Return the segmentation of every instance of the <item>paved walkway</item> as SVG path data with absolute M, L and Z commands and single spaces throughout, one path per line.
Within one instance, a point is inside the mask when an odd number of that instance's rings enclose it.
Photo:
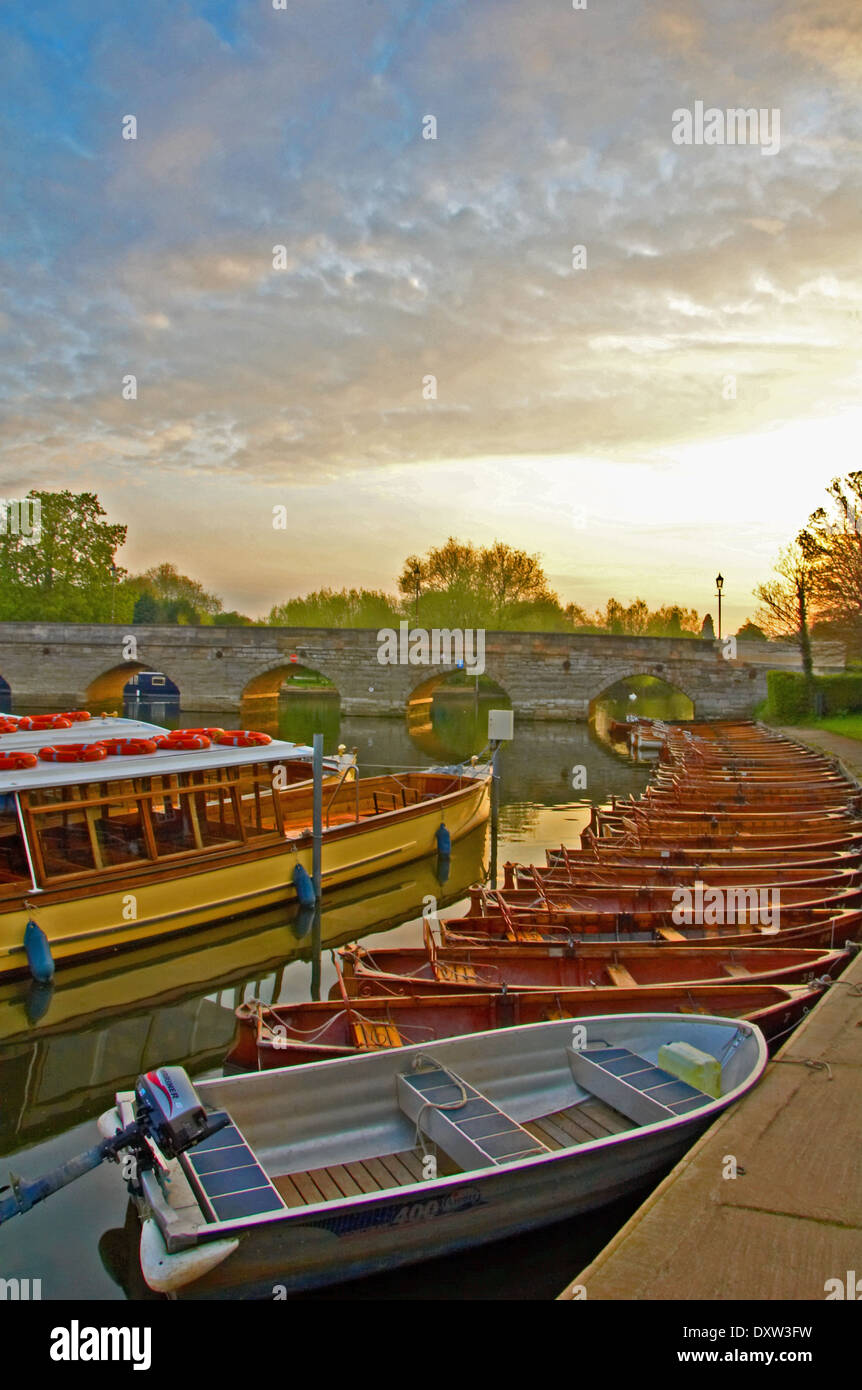
M 862 952 L 772 1062 L 758 1086 L 719 1119 L 678 1164 L 604 1250 L 559 1297 L 584 1297 L 572 1287 L 585 1288 L 587 1300 L 825 1300 L 827 1280 L 859 1280 L 856 1299 L 862 1296 Z M 722 1177 L 729 1155 L 736 1158 L 740 1173 L 735 1179 Z M 809 1068 L 807 1061 L 827 1062 L 829 1070 Z
M 778 731 L 821 753 L 838 758 L 852 776 L 862 783 L 862 741 L 822 729 L 781 727 Z

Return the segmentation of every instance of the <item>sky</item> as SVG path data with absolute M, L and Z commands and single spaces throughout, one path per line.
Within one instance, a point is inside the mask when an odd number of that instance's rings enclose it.
M 456 536 L 483 544 L 499 539 L 538 555 L 561 598 L 592 610 L 612 595 L 715 611 L 714 574 L 723 572 L 728 625 L 754 613 L 753 588 L 816 506 L 831 478 L 862 466 L 862 274 L 859 257 L 862 168 L 862 5 L 848 0 L 590 0 L 394 0 L 180 0 L 7 1 L 0 6 L 0 246 L 0 490 L 13 497 L 36 487 L 96 491 L 111 518 L 130 527 L 119 561 L 134 572 L 168 560 L 250 616 L 323 585 L 393 589 L 405 557 Z M 676 144 L 674 112 L 697 104 L 768 111 L 781 139 L 741 144 Z M 287 529 L 272 526 L 278 506 L 288 507 Z

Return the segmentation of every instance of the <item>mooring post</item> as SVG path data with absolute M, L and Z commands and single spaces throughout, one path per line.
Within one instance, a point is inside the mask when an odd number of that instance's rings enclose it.
M 497 884 L 498 834 L 499 792 L 498 755 L 500 744 L 499 740 L 491 740 L 491 763 L 492 767 L 491 790 L 491 805 L 490 809 L 491 827 L 490 878 L 491 889 L 495 889 Z
M 313 844 L 312 879 L 316 902 L 320 900 L 322 888 L 322 836 L 323 802 L 323 734 L 314 733 L 313 738 L 313 757 L 312 762 L 313 784 Z

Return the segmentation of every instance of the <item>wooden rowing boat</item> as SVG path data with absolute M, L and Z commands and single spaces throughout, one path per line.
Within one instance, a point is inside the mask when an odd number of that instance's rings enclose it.
M 815 982 L 801 985 L 745 984 L 724 982 L 717 985 L 686 985 L 602 986 L 585 988 L 461 994 L 388 995 L 353 999 L 343 991 L 337 999 L 270 1005 L 248 1000 L 236 1010 L 237 1034 L 224 1063 L 228 1069 L 265 1070 L 342 1058 L 368 1051 L 399 1048 L 413 1044 L 431 1044 L 446 1038 L 567 1018 L 634 1012 L 741 1017 L 758 1024 L 768 1043 L 775 1037 L 785 1037 L 815 1004 L 826 985 Z
M 847 909 L 839 912 L 795 911 L 782 912 L 779 932 L 774 933 L 760 925 L 728 924 L 712 926 L 675 925 L 669 919 L 653 916 L 638 921 L 632 916 L 622 919 L 604 918 L 578 919 L 567 913 L 549 910 L 528 912 L 488 912 L 484 915 L 439 920 L 443 943 L 457 949 L 491 944 L 496 948 L 527 946 L 543 952 L 548 947 L 577 950 L 583 942 L 639 943 L 656 945 L 660 947 L 691 944 L 729 948 L 771 946 L 839 949 L 848 943 L 858 943 L 862 935 L 862 910 Z
M 308 1068 L 297 1067 L 198 1082 L 195 1089 L 203 1107 L 226 1112 L 230 1125 L 175 1159 L 163 1159 L 163 1179 L 147 1168 L 133 1179 L 130 1189 L 142 1220 L 141 1269 L 150 1288 L 179 1297 L 264 1297 L 329 1284 L 488 1242 L 590 1211 L 654 1179 L 682 1154 L 717 1115 L 757 1083 L 768 1055 L 760 1029 L 742 1020 L 639 1014 L 566 1020 L 356 1056 Z M 134 1120 L 134 1097 L 127 1091 L 99 1123 L 105 1136 Z
M 343 988 L 351 998 L 364 999 L 374 995 L 410 995 L 434 993 L 464 993 L 491 990 L 516 991 L 608 987 L 635 987 L 659 985 L 723 984 L 733 980 L 746 983 L 802 983 L 841 973 L 850 958 L 850 952 L 761 947 L 728 950 L 722 947 L 581 943 L 570 952 L 548 947 L 539 952 L 532 949 L 496 949 L 492 944 L 468 950 L 436 945 L 429 931 L 425 947 L 366 948 L 357 943 L 339 950 Z M 329 997 L 341 997 L 341 987 L 335 984 Z

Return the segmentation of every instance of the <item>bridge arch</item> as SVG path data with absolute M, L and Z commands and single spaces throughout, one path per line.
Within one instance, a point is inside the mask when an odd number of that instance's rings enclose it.
M 0 712 L 5 713 L 11 711 L 11 701 L 12 695 L 11 688 L 9 684 L 1 674 L 0 677 Z
M 321 670 L 298 660 L 282 662 L 255 675 L 247 681 L 241 693 L 241 702 L 276 702 L 284 691 L 302 691 L 303 685 L 311 692 L 341 698 L 337 684 Z
M 129 683 L 142 672 L 164 677 L 166 684 L 163 688 L 165 695 L 174 698 L 180 694 L 180 687 L 161 671 L 155 671 L 153 667 L 138 661 L 128 661 L 112 667 L 91 680 L 86 690 L 84 703 L 87 708 L 110 709 L 122 710 L 124 703 L 135 698 L 135 687 Z
M 589 707 L 589 719 L 599 733 L 612 720 L 624 719 L 627 713 L 671 720 L 689 720 L 694 718 L 695 702 L 681 686 L 651 672 L 641 672 L 619 677 L 590 700 Z

